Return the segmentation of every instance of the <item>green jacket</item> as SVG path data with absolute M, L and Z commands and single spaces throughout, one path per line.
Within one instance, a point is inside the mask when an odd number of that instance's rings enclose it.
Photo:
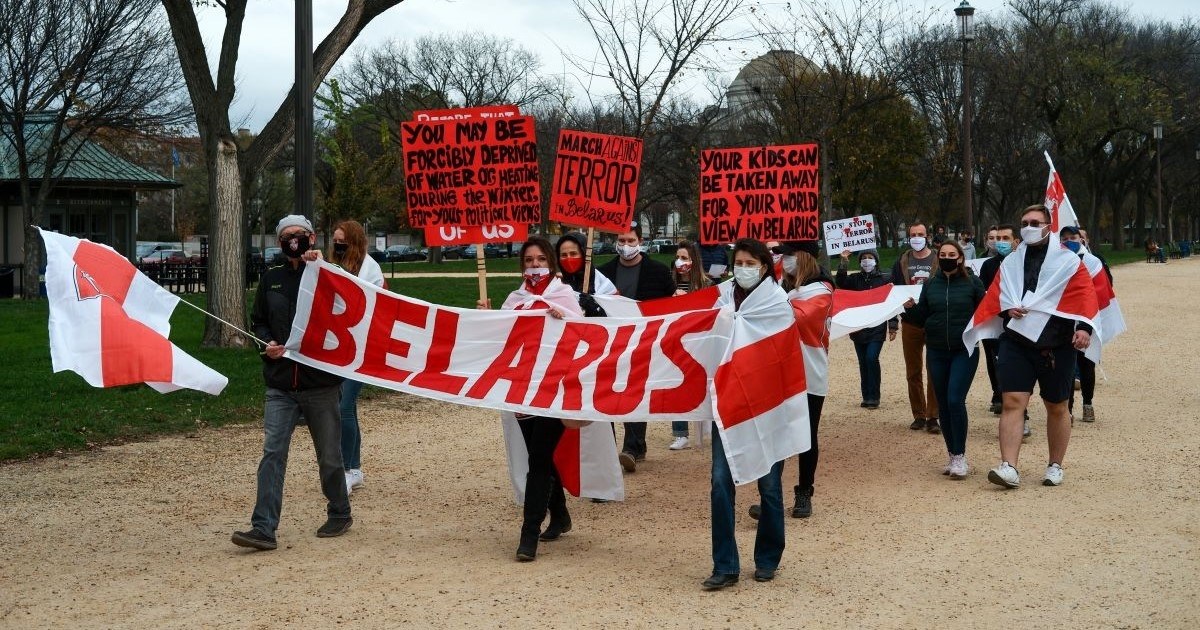
M 935 267 L 935 271 L 929 280 L 923 284 L 918 303 L 912 309 L 905 309 L 904 321 L 924 328 L 926 346 L 944 350 L 960 350 L 965 349 L 961 336 L 987 291 L 981 281 L 968 269 L 966 275 L 956 275 L 952 280 Z

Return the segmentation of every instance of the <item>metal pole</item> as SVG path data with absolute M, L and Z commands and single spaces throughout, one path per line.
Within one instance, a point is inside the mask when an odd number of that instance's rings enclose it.
M 971 76 L 968 60 L 969 40 L 964 39 L 962 43 L 963 52 L 962 71 L 962 90 L 963 110 L 962 133 L 964 189 L 965 197 L 966 224 L 973 235 L 978 234 L 974 222 L 973 185 L 972 121 L 973 115 Z
M 173 187 L 171 190 L 171 232 L 174 236 L 175 232 L 175 190 Z M 171 174 L 171 179 L 175 181 L 175 166 L 174 159 L 172 159 Z
M 1156 222 L 1154 229 L 1155 240 L 1159 247 L 1164 247 L 1161 234 L 1162 216 L 1162 192 L 1161 169 L 1161 137 L 1156 139 L 1156 171 L 1157 203 Z
M 314 193 L 313 189 L 314 173 L 313 129 L 313 67 L 312 0 L 296 0 L 295 9 L 295 75 L 296 101 L 295 124 L 295 212 L 313 220 Z

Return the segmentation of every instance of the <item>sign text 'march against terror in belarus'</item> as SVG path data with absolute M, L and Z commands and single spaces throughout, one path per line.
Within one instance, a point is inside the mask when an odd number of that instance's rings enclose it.
M 534 119 L 528 116 L 447 120 L 412 121 L 401 123 L 401 133 L 409 224 L 413 227 L 472 226 L 539 223 L 541 219 L 540 191 Z
M 727 243 L 746 237 L 762 240 L 815 240 L 820 238 L 818 181 L 819 151 L 817 143 L 743 148 L 703 150 L 700 157 L 700 223 L 701 241 L 706 244 Z
M 642 141 L 636 138 L 599 134 L 563 129 L 559 136 L 550 204 L 550 219 L 569 225 L 590 227 L 616 233 L 628 230 L 632 222 L 643 151 Z

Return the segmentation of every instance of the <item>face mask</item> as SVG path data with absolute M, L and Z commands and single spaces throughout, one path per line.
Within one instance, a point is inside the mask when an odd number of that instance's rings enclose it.
M 293 258 L 298 258 L 310 248 L 309 239 L 305 236 L 294 236 L 285 240 L 280 240 L 281 249 L 286 256 Z
M 527 286 L 531 291 L 540 289 L 550 280 L 550 270 L 547 268 L 528 268 L 524 270 L 524 278 Z
M 995 249 L 998 254 L 1002 256 L 1008 255 L 1012 250 L 1012 242 L 1008 241 L 997 241 L 995 244 Z
M 676 259 L 674 263 L 676 270 L 680 273 L 686 274 L 691 271 L 692 265 L 691 261 L 686 261 L 682 259 Z
M 571 258 L 560 258 L 560 266 L 565 273 L 572 274 L 579 272 L 583 268 L 584 258 L 573 257 Z
M 925 249 L 926 245 L 926 237 L 911 237 L 909 241 L 910 247 L 915 251 L 921 251 Z
M 733 271 L 735 282 L 744 289 L 749 289 L 753 287 L 758 283 L 762 276 L 760 270 L 760 266 L 752 267 L 735 267 Z
M 1064 245 L 1073 252 L 1077 254 L 1079 253 L 1081 249 L 1082 243 L 1075 241 L 1065 241 Z
M 1020 232 L 1022 241 L 1030 245 L 1036 245 L 1041 243 L 1046 237 L 1042 227 L 1031 227 L 1027 226 L 1021 228 Z
M 869 273 L 875 270 L 876 266 L 876 261 L 872 258 L 863 258 L 860 262 L 860 268 L 865 272 Z
M 939 258 L 939 266 L 944 273 L 951 273 L 955 271 L 959 268 L 959 263 L 958 259 Z
M 797 258 L 795 255 L 781 256 L 781 264 L 783 272 L 790 275 L 796 272 L 797 264 Z
M 640 254 L 640 250 L 638 246 L 634 245 L 617 245 L 616 249 L 621 258 L 628 261 L 633 259 Z
M 347 243 L 334 243 L 333 247 L 334 253 L 338 256 L 344 256 L 348 251 L 349 247 Z

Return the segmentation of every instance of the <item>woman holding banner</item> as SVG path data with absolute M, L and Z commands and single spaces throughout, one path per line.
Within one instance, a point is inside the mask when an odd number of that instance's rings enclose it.
M 387 287 L 379 264 L 367 254 L 368 244 L 363 226 L 356 221 L 348 220 L 338 224 L 333 233 L 332 245 L 328 255 L 328 260 L 369 283 L 382 287 Z M 357 408 L 357 400 L 363 386 L 362 382 L 347 379 L 342 382 L 340 403 L 342 456 L 348 495 L 364 483 L 361 467 L 361 436 Z
M 877 409 L 880 403 L 881 393 L 881 368 L 879 358 L 885 339 L 891 341 L 895 339 L 899 325 L 897 317 L 887 322 L 849 334 L 854 345 L 858 360 L 860 376 L 860 387 L 862 399 L 860 406 L 869 409 Z M 853 275 L 848 274 L 847 263 L 852 253 L 847 249 L 841 252 L 836 278 L 836 285 L 839 290 L 864 291 L 892 284 L 891 275 L 882 273 L 878 265 L 878 254 L 875 249 L 858 251 L 857 259 L 861 272 Z
M 566 506 L 565 493 L 553 461 L 554 452 L 565 429 L 564 421 L 554 418 L 517 414 L 517 419 L 528 453 L 528 465 L 520 540 L 515 559 L 524 562 L 536 560 L 538 540 L 555 540 L 572 528 L 571 518 Z M 525 241 L 521 249 L 520 262 L 523 278 L 521 286 L 509 295 L 501 308 L 508 310 L 546 310 L 548 316 L 558 318 L 583 316 L 574 291 L 558 279 L 559 268 L 550 243 L 540 236 Z M 540 530 L 548 511 L 550 515 L 550 522 L 545 531 Z M 488 301 L 480 300 L 476 306 L 483 309 L 491 307 Z
M 687 240 L 678 242 L 676 249 L 676 257 L 672 267 L 672 276 L 676 287 L 675 296 L 684 295 L 711 286 L 712 282 L 704 272 L 701 266 L 701 256 L 698 244 Z M 672 434 L 674 438 L 668 450 L 682 450 L 688 448 L 690 443 L 687 421 L 672 421 Z

